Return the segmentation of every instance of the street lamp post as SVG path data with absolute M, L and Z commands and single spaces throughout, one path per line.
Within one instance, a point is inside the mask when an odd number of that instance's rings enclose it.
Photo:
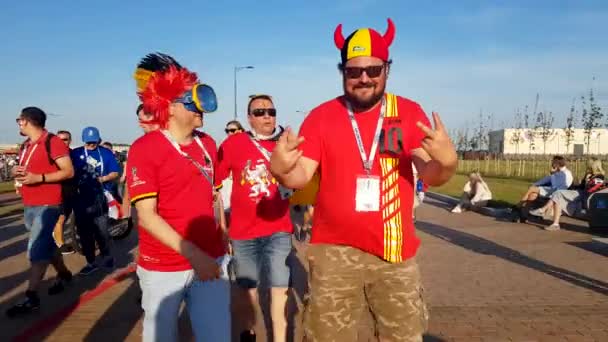
M 235 66 L 234 69 L 234 120 L 237 120 L 237 72 L 244 69 L 254 69 L 254 67 L 252 66 Z

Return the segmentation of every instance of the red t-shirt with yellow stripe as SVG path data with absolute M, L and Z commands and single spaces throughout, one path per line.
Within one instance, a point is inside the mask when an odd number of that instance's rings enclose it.
M 301 127 L 300 134 L 305 140 L 301 147 L 304 156 L 319 162 L 320 183 L 315 208 L 311 243 L 322 243 L 353 246 L 391 262 L 403 261 L 415 255 L 420 242 L 416 236 L 412 218 L 412 210 L 415 185 L 413 179 L 411 151 L 420 147 L 424 134 L 416 125 L 417 121 L 430 125 L 426 115 L 418 104 L 407 99 L 387 94 L 387 108 L 383 124 L 382 133 L 371 174 L 380 177 L 380 210 L 376 212 L 357 212 L 355 209 L 356 177 L 365 173 L 343 97 L 336 98 L 317 107 L 308 115 Z M 365 153 L 370 152 L 381 105 L 367 112 L 354 114 L 361 132 Z
M 146 134 L 135 141 L 130 149 L 128 159 L 127 182 L 132 203 L 147 198 L 157 198 L 157 213 L 180 235 L 193 243 L 211 257 L 216 258 L 225 254 L 221 231 L 215 221 L 213 206 L 213 186 L 193 163 L 180 154 L 159 130 Z M 180 271 L 192 269 L 187 259 L 162 243 L 154 237 L 143 227 L 139 227 L 139 265 L 147 270 L 160 271 Z M 205 133 L 197 132 L 203 145 L 209 154 L 212 161 L 206 160 L 204 152 L 195 141 L 180 148 L 204 167 L 210 175 L 213 171 L 213 166 L 217 159 L 217 148 L 213 139 Z

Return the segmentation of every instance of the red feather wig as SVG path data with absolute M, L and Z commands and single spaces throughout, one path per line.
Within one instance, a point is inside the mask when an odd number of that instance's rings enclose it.
M 198 81 L 198 76 L 194 73 L 184 68 L 179 69 L 172 65 L 167 70 L 154 73 L 151 77 L 145 89 L 139 94 L 143 104 L 145 112 L 153 114 L 155 121 L 159 123 L 162 128 L 166 128 L 169 118 L 169 108 L 170 104 L 181 96 L 187 91 L 191 89 Z

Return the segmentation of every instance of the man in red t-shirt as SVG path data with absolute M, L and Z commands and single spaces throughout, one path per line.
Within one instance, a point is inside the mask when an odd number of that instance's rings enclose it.
M 248 108 L 248 120 L 252 130 L 248 132 L 237 133 L 226 139 L 219 148 L 216 178 L 216 184 L 219 189 L 223 180 L 232 174 L 233 180 L 231 196 L 231 216 L 229 234 L 234 252 L 236 280 L 239 286 L 248 290 L 251 305 L 258 301 L 257 288 L 262 275 L 266 276 L 271 290 L 271 314 L 274 337 L 274 341 L 285 341 L 287 328 L 285 309 L 290 278 L 290 271 L 287 260 L 291 250 L 291 238 L 292 226 L 289 214 L 289 201 L 286 195 L 289 191 L 280 186 L 277 181 L 270 173 L 270 155 L 283 129 L 276 124 L 276 111 L 271 97 L 267 95 L 255 95 L 250 97 Z M 253 340 L 255 320 L 246 316 L 240 339 Z
M 19 126 L 20 134 L 29 138 L 24 142 L 19 158 L 19 165 L 12 170 L 17 190 L 21 194 L 24 206 L 24 217 L 25 225 L 30 233 L 27 253 L 31 264 L 28 288 L 25 294 L 25 299 L 7 310 L 6 314 L 10 317 L 26 314 L 39 309 L 40 301 L 37 291 L 50 262 L 58 273 L 56 282 L 48 289 L 48 293 L 52 295 L 62 292 L 64 288 L 64 284 L 72 280 L 72 275 L 65 265 L 52 236 L 55 225 L 61 213 L 62 196 L 61 191 L 61 181 L 71 178 L 74 174 L 68 148 L 57 136 L 52 135 L 45 129 L 46 115 L 42 110 L 36 107 L 28 107 L 23 109 L 17 120 Z
M 131 199 L 137 209 L 139 225 L 139 255 L 137 272 L 143 294 L 142 307 L 144 311 L 143 341 L 177 341 L 177 321 L 181 304 L 185 302 L 191 320 L 195 339 L 207 341 L 230 341 L 230 289 L 227 274 L 228 257 L 222 231 L 215 222 L 213 207 L 213 172 L 217 154 L 215 143 L 209 135 L 194 130 L 202 126 L 203 113 L 215 111 L 215 95 L 210 87 L 199 84 L 197 75 L 176 64 L 171 64 L 166 70 L 154 72 L 140 94 L 146 112 L 153 115 L 161 128 L 148 133 L 136 140 L 131 147 L 128 159 L 127 182 Z
M 412 174 L 412 160 L 425 182 L 435 186 L 444 183 L 453 175 L 457 162 L 455 150 L 437 114 L 433 114 L 435 128 L 431 129 L 423 110 L 416 102 L 384 92 L 391 62 L 388 49 L 394 38 L 394 26 L 390 18 L 388 29 L 384 35 L 367 28 L 357 30 L 345 39 L 339 25 L 334 34 L 336 46 L 341 50 L 340 70 L 343 76 L 344 95 L 323 104 L 311 111 L 302 124 L 299 138 L 290 132 L 281 137 L 272 155 L 272 171 L 282 185 L 298 189 L 305 186 L 316 171 L 320 173 L 320 184 L 315 207 L 311 246 L 307 251 L 310 264 L 310 297 L 306 307 L 304 329 L 308 341 L 356 341 L 358 319 L 364 310 L 372 311 L 379 340 L 421 341 L 427 318 L 415 256 L 419 243 L 412 220 L 412 209 L 415 187 Z

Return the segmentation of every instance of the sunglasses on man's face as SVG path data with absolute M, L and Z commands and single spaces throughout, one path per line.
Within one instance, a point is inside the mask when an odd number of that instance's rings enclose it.
M 70 138 L 60 137 L 61 140 L 65 142 L 71 141 L 70 140 Z
M 350 79 L 356 79 L 361 77 L 364 71 L 369 78 L 375 78 L 380 76 L 384 68 L 384 65 L 373 65 L 375 66 L 359 67 L 344 67 L 343 72 L 346 77 Z
M 235 133 L 240 130 L 237 128 L 226 128 L 225 131 L 226 134 L 231 134 Z
M 260 108 L 256 109 L 253 109 L 250 114 L 256 117 L 262 117 L 267 114 L 271 117 L 276 117 L 276 109 L 274 108 Z

